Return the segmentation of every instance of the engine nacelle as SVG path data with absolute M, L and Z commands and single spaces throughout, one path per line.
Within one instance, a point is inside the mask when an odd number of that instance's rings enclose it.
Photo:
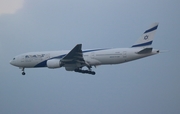
M 47 63 L 47 67 L 52 69 L 56 68 L 60 68 L 61 67 L 61 63 L 59 59 L 50 59 L 52 60 L 48 60 Z

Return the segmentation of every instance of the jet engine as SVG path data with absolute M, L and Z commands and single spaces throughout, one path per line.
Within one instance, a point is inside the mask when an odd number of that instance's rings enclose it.
M 52 69 L 57 68 L 63 67 L 61 65 L 60 59 L 50 59 L 52 60 L 48 60 L 47 63 L 47 67 Z

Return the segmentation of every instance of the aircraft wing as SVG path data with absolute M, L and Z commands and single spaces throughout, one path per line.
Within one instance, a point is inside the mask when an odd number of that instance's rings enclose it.
M 82 44 L 77 44 L 64 58 L 60 60 L 63 64 L 74 64 L 78 63 L 85 64 L 85 62 L 83 58 L 82 48 L 81 50 L 82 46 Z
M 82 49 L 82 44 L 77 44 L 71 51 L 60 60 L 61 64 L 64 66 L 67 71 L 73 71 L 82 73 L 86 73 L 90 74 L 95 75 L 95 72 L 93 71 L 91 71 L 91 67 L 93 66 L 91 66 L 86 62 L 85 61 L 83 57 L 83 53 L 81 47 Z M 83 67 L 85 66 L 90 70 L 82 70 L 81 68 Z

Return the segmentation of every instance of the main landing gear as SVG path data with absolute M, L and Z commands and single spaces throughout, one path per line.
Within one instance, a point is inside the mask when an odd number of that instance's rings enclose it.
M 25 75 L 25 71 L 24 73 L 25 68 L 22 68 L 22 75 Z
M 76 72 L 89 74 L 95 75 L 96 73 L 94 71 L 88 70 L 77 69 L 73 70 Z

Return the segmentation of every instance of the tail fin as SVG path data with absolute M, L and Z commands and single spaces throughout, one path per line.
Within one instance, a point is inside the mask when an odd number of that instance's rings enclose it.
M 136 42 L 132 47 L 143 47 L 150 46 L 152 44 L 153 40 L 156 30 L 158 27 L 158 23 L 153 23 L 149 29 L 147 29 L 144 33 Z

